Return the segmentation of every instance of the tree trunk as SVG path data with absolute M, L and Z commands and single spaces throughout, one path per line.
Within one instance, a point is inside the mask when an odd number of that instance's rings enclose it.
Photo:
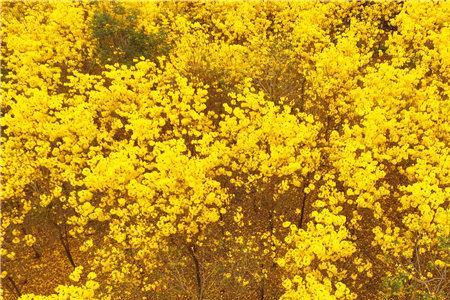
M 57 227 L 59 235 L 59 239 L 65 251 L 66 256 L 71 264 L 75 269 L 76 265 L 73 258 L 73 257 L 71 253 L 70 247 L 67 234 L 67 230 L 65 224 L 63 225 L 64 229 L 63 229 L 57 224 L 55 224 Z
M 11 276 L 8 275 L 7 277 L 8 281 L 11 286 L 10 288 L 13 292 L 17 294 L 18 298 L 19 297 L 22 295 L 20 290 L 16 283 Z
M 196 279 L 197 297 L 198 300 L 202 300 L 203 298 L 203 284 L 202 280 L 201 267 L 198 259 L 195 252 L 195 246 L 189 246 L 188 248 L 194 263 Z

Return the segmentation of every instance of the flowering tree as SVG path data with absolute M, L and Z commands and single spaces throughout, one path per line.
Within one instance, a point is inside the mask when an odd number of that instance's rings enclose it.
M 450 94 L 450 3 L 445 1 L 425 2 L 316 2 L 308 1 L 286 2 L 186 2 L 54 1 L 38 2 L 2 2 L 2 43 L 1 191 L 2 291 L 6 299 L 388 299 L 445 299 L 449 296 L 450 238 Z

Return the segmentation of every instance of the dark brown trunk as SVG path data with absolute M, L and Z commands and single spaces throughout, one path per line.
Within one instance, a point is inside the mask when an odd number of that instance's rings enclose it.
M 19 297 L 22 295 L 20 290 L 16 283 L 11 276 L 7 276 L 8 281 L 11 286 L 10 288 L 13 292 L 17 294 L 18 298 Z
M 265 280 L 263 279 L 262 278 L 261 282 L 259 294 L 259 298 L 260 300 L 264 300 L 265 294 Z
M 188 246 L 189 252 L 190 253 L 194 263 L 196 279 L 197 298 L 198 300 L 202 300 L 203 298 L 203 286 L 202 280 L 201 267 L 198 259 L 195 252 L 195 246 Z
M 41 257 L 41 253 L 37 250 L 36 245 L 32 245 L 31 247 L 34 253 L 34 257 L 35 259 L 39 259 Z M 22 231 L 24 235 L 27 235 L 27 231 L 25 227 L 22 227 Z
M 298 226 L 299 228 L 303 228 L 304 219 L 306 203 L 307 198 L 307 194 L 304 192 L 302 203 L 301 209 L 301 213 L 299 222 Z
M 56 224 L 58 231 L 59 235 L 59 239 L 64 249 L 66 256 L 71 264 L 75 269 L 76 265 L 73 258 L 73 257 L 71 253 L 69 241 L 68 242 L 67 230 L 65 224 L 63 225 L 63 229 L 58 225 Z

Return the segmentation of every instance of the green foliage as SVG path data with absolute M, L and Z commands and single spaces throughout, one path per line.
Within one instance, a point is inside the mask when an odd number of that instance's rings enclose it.
M 383 282 L 384 289 L 382 293 L 384 299 L 411 299 L 407 297 L 413 296 L 413 299 L 420 300 L 433 300 L 442 299 L 446 297 L 440 291 L 430 294 L 424 286 L 418 285 L 416 281 L 409 279 L 408 274 L 401 272 L 395 276 L 389 277 L 384 277 Z
M 441 236 L 443 237 L 439 237 L 439 244 L 438 244 L 440 249 L 450 251 L 450 236 Z
M 407 284 L 408 278 L 405 274 L 400 274 L 394 277 L 388 277 L 384 278 L 385 294 L 387 296 L 399 296 L 403 294 L 405 287 L 406 282 Z
M 158 56 L 167 54 L 169 48 L 166 42 L 166 34 L 163 29 L 154 34 L 150 34 L 146 33 L 144 28 L 137 28 L 137 20 L 139 16 L 139 12 L 135 10 L 126 10 L 121 6 L 116 4 L 111 12 L 107 11 L 99 11 L 95 13 L 92 23 L 92 33 L 97 42 L 97 47 L 98 55 L 102 64 L 106 64 L 121 63 L 129 65 L 132 63 L 133 59 L 142 56 L 151 60 L 155 61 Z

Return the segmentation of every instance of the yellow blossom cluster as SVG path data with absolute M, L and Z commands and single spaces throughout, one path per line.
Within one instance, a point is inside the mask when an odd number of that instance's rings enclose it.
M 55 1 L 22 1 L 2 1 L 1 28 L 1 200 L 1 291 L 6 299 L 445 299 L 450 295 L 450 20 L 450 1 Z

